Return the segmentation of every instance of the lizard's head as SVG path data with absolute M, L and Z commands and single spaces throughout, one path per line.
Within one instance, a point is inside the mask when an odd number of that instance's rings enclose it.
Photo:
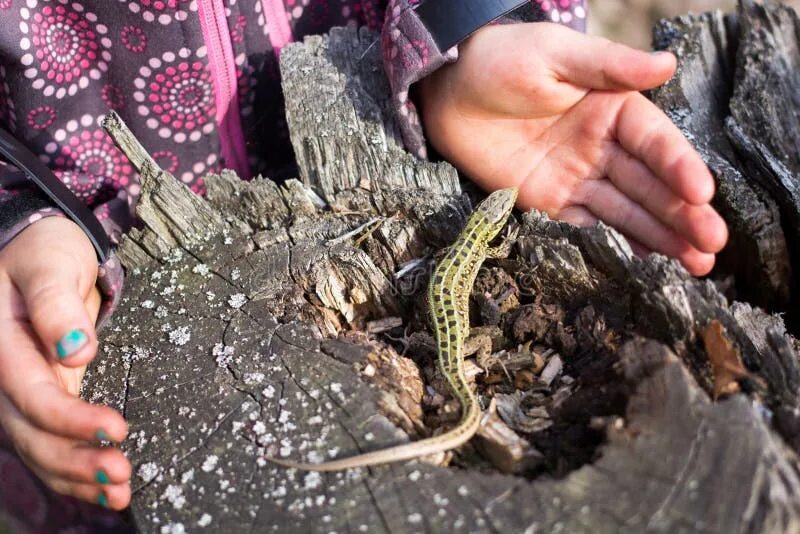
M 491 194 L 476 207 L 475 211 L 481 213 L 487 218 L 489 223 L 493 225 L 503 225 L 514 207 L 517 197 L 518 189 L 514 187 L 512 188 L 500 189 Z

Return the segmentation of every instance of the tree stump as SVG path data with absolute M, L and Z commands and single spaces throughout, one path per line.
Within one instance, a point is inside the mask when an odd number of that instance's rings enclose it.
M 106 126 L 142 173 L 141 226 L 125 237 L 118 253 L 129 274 L 121 305 L 101 336 L 101 352 L 87 374 L 84 397 L 118 407 L 129 421 L 131 434 L 122 447 L 134 465 L 132 519 L 143 532 L 221 531 L 297 532 L 483 532 L 800 531 L 800 481 L 796 451 L 800 445 L 798 344 L 779 317 L 725 297 L 718 282 L 693 279 L 678 263 L 659 256 L 639 260 L 621 236 L 604 225 L 581 230 L 534 212 L 518 216 L 519 239 L 510 259 L 486 262 L 472 293 L 472 328 L 491 335 L 494 354 L 469 365 L 486 413 L 480 434 L 459 451 L 420 461 L 326 474 L 300 472 L 270 464 L 265 455 L 312 461 L 354 454 L 434 434 L 458 416 L 458 408 L 449 397 L 427 342 L 426 283 L 436 252 L 456 237 L 475 199 L 463 192 L 453 167 L 416 161 L 402 150 L 390 112 L 375 33 L 347 27 L 284 49 L 281 62 L 289 125 L 300 171 L 300 178 L 280 185 L 263 178 L 246 183 L 228 171 L 207 178 L 208 199 L 197 197 L 153 162 L 113 115 Z M 743 295 L 765 294 L 766 303 L 788 303 L 791 259 L 784 220 L 792 202 L 775 197 L 782 176 L 771 163 L 759 166 L 765 181 L 751 181 L 750 158 L 726 137 L 723 77 L 751 56 L 735 57 L 725 40 L 764 19 L 775 22 L 765 41 L 795 19 L 774 7 L 746 9 L 734 19 L 708 14 L 661 26 L 683 59 L 682 78 L 662 97 L 686 131 L 714 132 L 694 139 L 719 177 L 727 217 L 739 217 L 734 251 L 754 251 L 730 270 Z M 743 114 L 734 119 L 743 133 L 758 123 Z M 772 147 L 762 135 L 756 152 Z

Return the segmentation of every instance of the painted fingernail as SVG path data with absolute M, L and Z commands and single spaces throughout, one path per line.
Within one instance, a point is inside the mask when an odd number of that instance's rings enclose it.
M 110 436 L 102 429 L 100 429 L 96 431 L 95 436 L 98 441 L 111 441 L 111 440 Z
M 64 359 L 72 355 L 85 346 L 89 339 L 85 332 L 79 329 L 74 329 L 62 337 L 56 344 L 56 349 L 59 359 Z
M 104 470 L 100 469 L 96 472 L 96 476 L 95 478 L 98 483 L 104 485 L 109 484 L 110 481 L 108 476 L 105 472 Z
M 108 499 L 105 493 L 100 493 L 97 498 L 97 503 L 104 508 L 108 508 L 109 506 Z

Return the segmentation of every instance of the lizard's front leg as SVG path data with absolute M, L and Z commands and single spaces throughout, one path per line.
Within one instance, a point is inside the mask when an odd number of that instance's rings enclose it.
M 502 242 L 497 246 L 487 248 L 486 257 L 490 259 L 503 259 L 508 257 L 514 244 L 515 244 L 519 233 L 519 228 L 517 226 L 511 230 L 507 236 L 503 238 Z

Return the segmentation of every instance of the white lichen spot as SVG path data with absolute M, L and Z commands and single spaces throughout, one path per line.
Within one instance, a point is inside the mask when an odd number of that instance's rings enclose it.
M 238 294 L 231 295 L 228 301 L 229 306 L 235 309 L 239 309 L 246 303 L 247 299 L 245 294 L 240 293 L 236 293 Z
M 322 463 L 324 459 L 322 455 L 317 451 L 312 451 L 308 453 L 307 458 L 309 463 Z
M 265 377 L 264 373 L 258 372 L 254 372 L 252 373 L 248 373 L 244 375 L 243 379 L 246 385 L 250 385 L 257 384 L 264 381 Z
M 194 479 L 194 468 L 192 468 L 182 474 L 181 477 L 181 482 L 182 484 L 186 484 Z
M 177 346 L 182 346 L 189 342 L 191 338 L 191 333 L 188 326 L 183 326 L 171 331 L 169 334 L 169 341 Z
M 146 482 L 153 480 L 158 474 L 159 470 L 158 465 L 152 462 L 141 464 L 137 470 L 137 474 L 140 478 Z
M 212 517 L 209 513 L 204 513 L 198 521 L 197 523 L 199 527 L 204 527 L 208 526 L 211 522 L 212 521 Z
M 309 490 L 315 489 L 321 486 L 322 482 L 322 478 L 319 472 L 308 472 L 304 478 L 304 489 Z
M 342 390 L 342 385 L 339 383 L 335 382 L 330 384 L 330 390 L 334 393 L 340 393 Z
M 192 270 L 195 274 L 199 274 L 203 276 L 205 276 L 209 274 L 210 270 L 208 266 L 206 264 L 200 263 L 195 266 Z
M 186 532 L 184 525 L 181 523 L 171 523 L 162 526 L 160 530 L 161 534 L 185 534 Z
M 257 435 L 262 435 L 266 433 L 267 432 L 267 428 L 265 424 L 261 421 L 257 421 L 253 426 L 253 432 Z
M 417 482 L 420 478 L 422 474 L 417 470 L 413 470 L 408 476 L 409 480 L 413 482 Z
M 367 441 L 373 441 L 374 439 L 374 434 L 371 432 L 369 432 L 364 435 L 364 439 Z
M 215 455 L 208 455 L 200 468 L 205 472 L 209 472 L 213 471 L 216 466 L 218 462 L 218 457 Z
M 460 496 L 465 497 L 469 495 L 469 491 L 467 487 L 464 485 L 462 485 L 457 488 L 457 492 Z
M 168 485 L 163 494 L 161 498 L 166 500 L 171 503 L 176 510 L 180 510 L 182 508 L 186 501 L 185 497 L 183 495 L 183 490 L 180 486 L 174 485 Z
M 407 516 L 408 521 L 412 524 L 416 524 L 421 523 L 423 518 L 422 514 L 418 513 L 412 513 Z
M 241 275 L 240 270 L 237 268 L 233 268 L 235 269 L 232 269 L 230 274 L 232 282 L 240 279 Z
M 270 385 L 268 386 L 262 390 L 262 395 L 266 398 L 270 399 L 274 398 L 276 391 L 274 387 L 275 386 Z
M 216 357 L 216 362 L 219 367 L 224 367 L 229 366 L 232 361 L 234 352 L 234 348 L 231 346 L 226 346 L 222 343 L 216 343 L 212 349 L 212 356 Z
M 168 311 L 166 307 L 162 305 L 163 306 L 158 306 L 158 307 L 155 312 L 155 317 L 161 319 L 165 318 L 168 314 Z
M 151 300 L 145 300 L 139 305 L 143 308 L 148 309 L 152 309 L 155 307 L 155 303 Z

